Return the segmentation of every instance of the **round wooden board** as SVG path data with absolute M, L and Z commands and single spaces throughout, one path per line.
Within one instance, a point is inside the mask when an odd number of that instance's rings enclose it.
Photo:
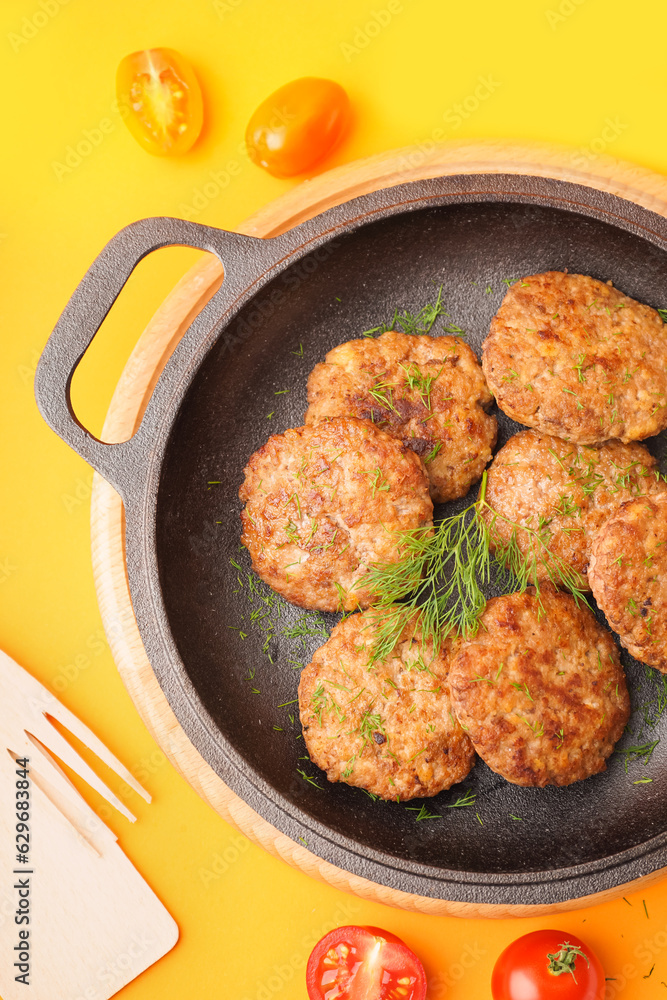
M 91 523 L 93 567 L 100 610 L 112 653 L 122 678 L 147 728 L 175 767 L 205 801 L 226 820 L 266 850 L 309 875 L 370 900 L 425 913 L 477 917 L 535 916 L 587 906 L 620 896 L 663 878 L 663 870 L 612 890 L 551 906 L 478 905 L 452 902 L 397 891 L 353 875 L 326 862 L 275 829 L 226 786 L 189 741 L 173 713 L 148 661 L 133 613 L 125 565 L 123 505 L 116 491 L 96 473 L 92 493 Z M 385 153 L 335 169 L 299 185 L 249 218 L 237 231 L 257 237 L 273 237 L 327 209 L 369 191 L 414 180 L 446 175 L 476 173 L 509 173 L 551 177 L 589 186 L 623 197 L 667 217 L 667 178 L 629 163 L 602 156 L 590 160 L 588 168 L 578 168 L 576 154 L 569 148 L 490 141 L 473 143 L 428 144 Z M 165 301 L 142 334 L 121 376 L 108 412 L 102 436 L 107 443 L 126 440 L 135 432 L 163 366 L 193 318 L 218 288 L 223 278 L 222 265 L 207 254 L 188 271 Z

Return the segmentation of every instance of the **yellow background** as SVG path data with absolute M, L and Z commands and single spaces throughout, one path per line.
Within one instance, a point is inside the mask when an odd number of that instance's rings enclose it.
M 275 971 L 294 955 L 305 962 L 312 941 L 333 923 L 373 923 L 397 932 L 419 953 L 435 986 L 431 997 L 487 998 L 491 969 L 498 952 L 517 935 L 549 924 L 583 936 L 598 952 L 611 978 L 609 997 L 667 997 L 667 891 L 664 884 L 610 904 L 543 920 L 470 921 L 411 914 L 358 900 L 315 882 L 250 845 L 212 812 L 172 770 L 147 734 L 116 672 L 101 630 L 91 571 L 89 537 L 90 470 L 41 422 L 32 395 L 35 361 L 62 308 L 97 251 L 121 226 L 147 215 L 182 215 L 213 171 L 239 166 L 228 187 L 190 217 L 229 229 L 296 182 L 275 180 L 247 161 L 241 146 L 246 122 L 257 104 L 280 85 L 303 74 L 331 77 L 347 88 L 355 110 L 354 129 L 325 167 L 398 146 L 428 141 L 447 111 L 473 93 L 481 76 L 495 80 L 494 93 L 468 118 L 446 128 L 447 138 L 506 137 L 568 142 L 586 159 L 601 150 L 667 172 L 664 114 L 667 95 L 664 54 L 667 8 L 661 0 L 458 0 L 404 0 L 388 25 L 370 40 L 363 28 L 386 0 L 180 0 L 4 0 L 0 12 L 0 41 L 3 106 L 0 205 L 1 356 L 0 645 L 59 695 L 140 778 L 155 798 L 151 806 L 126 793 L 140 820 L 134 827 L 109 809 L 103 812 L 126 852 L 169 908 L 182 930 L 175 950 L 122 991 L 123 1000 L 211 998 L 305 1000 L 302 973 L 285 983 Z M 191 153 L 178 161 L 150 157 L 136 144 L 113 107 L 115 69 L 124 54 L 149 46 L 174 46 L 190 59 L 202 83 L 206 105 L 206 132 Z M 143 263 L 76 379 L 75 403 L 80 416 L 97 432 L 125 359 L 150 314 L 192 261 L 191 252 L 172 249 Z M 103 118 L 113 124 L 69 172 L 61 169 L 68 151 L 95 132 Z

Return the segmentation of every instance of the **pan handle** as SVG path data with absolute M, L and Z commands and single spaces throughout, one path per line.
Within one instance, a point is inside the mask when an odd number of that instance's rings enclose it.
M 151 444 L 142 431 L 144 420 L 131 439 L 123 443 L 107 444 L 92 435 L 75 416 L 71 401 L 71 380 L 80 361 L 136 265 L 153 250 L 172 245 L 189 246 L 214 253 L 223 264 L 225 275 L 221 288 L 195 321 L 202 320 L 213 301 L 215 317 L 219 318 L 249 284 L 264 273 L 281 255 L 276 241 L 259 239 L 169 217 L 157 217 L 136 222 L 121 230 L 105 247 L 90 267 L 69 301 L 49 338 L 38 364 L 35 379 L 35 395 L 41 414 L 54 431 L 123 495 L 123 487 L 145 463 Z

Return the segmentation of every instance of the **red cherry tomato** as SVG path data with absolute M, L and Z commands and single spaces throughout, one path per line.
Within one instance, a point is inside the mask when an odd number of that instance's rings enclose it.
M 246 130 L 246 144 L 250 158 L 276 177 L 289 177 L 306 171 L 325 158 L 342 137 L 349 124 L 350 112 L 349 98 L 342 86 L 330 80 L 306 77 L 294 81 L 280 88 L 268 97 L 253 113 Z
M 203 121 L 203 106 L 201 90 L 193 70 L 185 58 L 173 49 L 155 48 L 132 53 L 122 60 L 117 71 L 117 96 L 121 109 L 126 109 L 124 120 L 135 139 L 150 153 L 161 156 L 180 154 L 189 150 L 199 136 Z
M 587 945 L 577 937 L 558 930 L 545 930 L 534 932 L 520 937 L 505 949 L 496 962 L 492 975 L 492 1000 L 604 1000 L 605 990 L 605 975 L 599 960 Z
M 318 942 L 309 957 L 306 973 L 308 996 L 311 1000 L 412 1000 L 424 1000 L 426 993 L 426 978 L 420 959 L 397 937 L 377 927 L 342 926 L 331 931 Z

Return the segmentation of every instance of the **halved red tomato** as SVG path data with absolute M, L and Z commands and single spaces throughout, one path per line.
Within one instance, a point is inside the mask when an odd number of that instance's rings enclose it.
M 309 957 L 306 973 L 307 990 L 310 1000 L 425 1000 L 427 984 L 423 967 L 417 956 L 396 936 L 376 927 L 339 926 L 320 939 Z
M 201 90 L 193 70 L 185 58 L 176 51 L 168 48 L 156 48 L 134 52 L 122 59 L 117 71 L 117 96 L 125 122 L 135 139 L 150 153 L 161 156 L 179 154 L 188 151 L 199 136 L 203 121 L 203 104 Z

